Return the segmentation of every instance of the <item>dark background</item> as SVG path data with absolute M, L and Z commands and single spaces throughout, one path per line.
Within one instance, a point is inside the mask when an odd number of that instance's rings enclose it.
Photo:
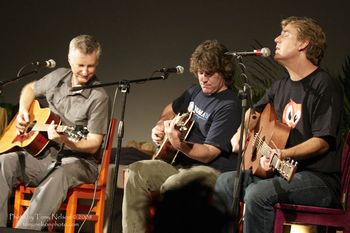
M 251 51 L 256 44 L 256 40 L 273 51 L 275 45 L 273 40 L 280 32 L 280 20 L 291 15 L 308 16 L 317 19 L 323 27 L 327 35 L 328 48 L 322 65 L 333 72 L 341 69 L 345 56 L 350 54 L 350 19 L 347 0 L 333 1 L 306 0 L 302 1 L 260 0 L 214 0 L 179 0 L 175 1 L 161 0 L 121 0 L 117 1 L 65 0 L 1 0 L 0 7 L 1 35 L 0 40 L 2 46 L 0 80 L 6 80 L 14 78 L 21 67 L 34 61 L 53 59 L 57 62 L 57 66 L 68 66 L 67 58 L 68 42 L 78 34 L 91 34 L 96 36 L 104 47 L 97 73 L 103 83 L 151 77 L 152 71 L 164 67 L 175 67 L 179 65 L 185 66 L 185 72 L 181 77 L 173 74 L 166 80 L 153 81 L 141 84 L 132 84 L 127 99 L 124 143 L 130 139 L 150 141 L 150 132 L 164 106 L 196 80 L 188 71 L 189 57 L 198 44 L 207 39 L 216 39 L 223 43 L 232 51 Z M 44 68 L 39 73 L 3 87 L 0 103 L 17 103 L 21 88 L 29 81 L 39 78 L 51 70 Z M 107 91 L 113 96 L 115 87 L 106 87 Z M 122 98 L 117 99 L 119 110 Z

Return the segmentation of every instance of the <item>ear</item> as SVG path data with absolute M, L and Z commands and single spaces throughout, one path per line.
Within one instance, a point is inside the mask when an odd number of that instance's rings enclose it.
M 305 40 L 304 41 L 300 41 L 299 50 L 300 51 L 301 51 L 305 50 L 308 45 L 309 45 L 309 41 Z
M 68 63 L 71 64 L 70 59 L 70 55 L 68 55 L 67 58 Z

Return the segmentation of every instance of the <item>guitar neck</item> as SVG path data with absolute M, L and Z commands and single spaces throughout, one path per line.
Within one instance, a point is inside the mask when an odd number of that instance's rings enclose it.
M 292 161 L 287 161 L 279 159 L 277 155 L 273 155 L 273 156 L 270 163 L 273 168 L 274 168 L 279 172 L 281 176 L 289 182 L 290 182 L 294 175 L 296 171 L 297 167 L 296 168 L 297 162 L 290 160 Z
M 277 167 L 278 169 L 278 166 L 281 161 L 278 157 L 279 156 L 273 155 L 272 160 L 271 158 L 270 164 L 272 167 L 276 169 Z
M 290 182 L 296 171 L 296 164 L 294 161 L 290 161 L 282 160 L 276 155 L 278 154 L 274 154 L 271 159 L 270 162 L 270 166 L 278 171 L 283 178 Z M 269 156 L 272 149 L 258 134 L 254 139 L 254 143 L 257 149 L 259 154 L 262 156 Z
M 41 131 L 39 132 L 47 131 L 49 126 L 51 125 L 49 124 L 35 124 L 33 128 L 31 129 L 34 131 Z M 58 125 L 57 127 L 56 125 L 56 131 L 60 133 L 65 132 L 65 131 L 67 128 L 67 126 Z

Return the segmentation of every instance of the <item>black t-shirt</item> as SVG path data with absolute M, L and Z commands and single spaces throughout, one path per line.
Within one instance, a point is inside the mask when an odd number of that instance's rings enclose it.
M 330 145 L 330 151 L 326 154 L 319 156 L 312 156 L 307 159 L 298 160 L 298 171 L 309 170 L 321 173 L 340 173 L 340 159 L 337 151 L 340 140 L 339 140 L 343 109 L 343 100 L 342 91 L 336 80 L 331 78 L 328 73 L 319 68 L 300 81 L 292 81 L 289 76 L 275 82 L 262 98 L 255 106 L 256 110 L 261 112 L 267 103 L 272 103 L 279 120 L 291 127 L 290 133 L 286 148 L 294 146 L 303 142 L 313 137 L 320 137 L 325 139 Z
M 229 89 L 212 95 L 205 95 L 202 91 L 200 85 L 193 85 L 172 103 L 172 107 L 175 113 L 182 113 L 192 111 L 194 112 L 193 119 L 195 122 L 186 141 L 203 144 L 209 144 L 218 148 L 221 150 L 221 154 L 215 159 L 206 165 L 213 167 L 221 171 L 233 170 L 236 168 L 235 161 L 235 156 L 232 155 L 232 149 L 230 140 L 240 124 L 241 114 L 241 107 L 240 100 L 233 91 Z M 176 159 L 175 164 L 179 164 L 183 166 L 190 166 L 203 163 L 192 159 L 180 153 Z

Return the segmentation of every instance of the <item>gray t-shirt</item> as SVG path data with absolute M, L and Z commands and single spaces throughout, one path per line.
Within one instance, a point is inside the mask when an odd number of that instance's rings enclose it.
M 72 70 L 65 68 L 59 68 L 40 79 L 35 82 L 34 90 L 37 98 L 45 98 L 51 111 L 60 118 L 63 123 L 60 124 L 74 127 L 79 126 L 87 127 L 88 131 L 95 134 L 106 134 L 108 129 L 109 109 L 109 97 L 103 88 L 86 89 L 79 91 L 72 92 L 71 89 Z M 93 77 L 89 82 L 88 85 L 98 84 L 97 78 Z

